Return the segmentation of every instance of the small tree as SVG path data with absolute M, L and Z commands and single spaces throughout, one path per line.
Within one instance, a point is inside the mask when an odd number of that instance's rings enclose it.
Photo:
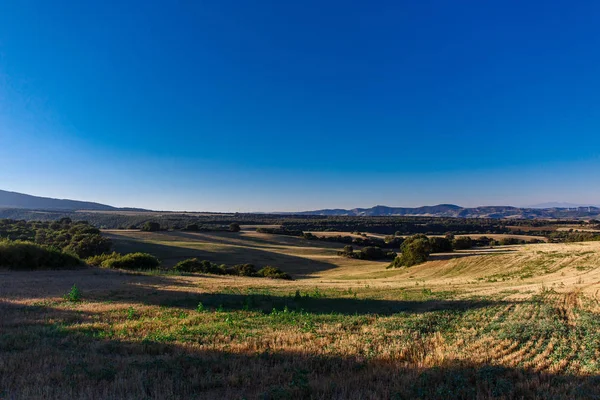
M 401 254 L 397 256 L 389 267 L 395 268 L 404 266 L 409 267 L 426 262 L 431 252 L 431 244 L 427 236 L 421 234 L 414 235 L 406 239 L 401 246 Z
M 229 226 L 229 230 L 232 232 L 240 232 L 241 228 L 239 224 L 237 223 L 231 223 Z

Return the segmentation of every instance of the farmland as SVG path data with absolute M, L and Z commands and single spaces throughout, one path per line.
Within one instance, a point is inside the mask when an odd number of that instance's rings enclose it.
M 153 271 L 146 272 L 87 268 L 69 271 L 0 271 L 0 398 L 290 398 L 592 398 L 599 395 L 600 325 L 598 295 L 600 279 L 600 242 L 548 243 L 466 250 L 432 255 L 427 263 L 409 268 L 387 269 L 388 262 L 359 260 L 337 256 L 342 244 L 305 240 L 298 237 L 264 234 L 246 228 L 239 232 L 145 232 L 126 230 L 102 232 L 120 253 L 143 251 L 159 257 L 167 268 L 190 256 L 225 264 L 248 263 L 277 266 L 294 277 L 294 281 Z M 75 284 L 77 295 L 66 296 Z

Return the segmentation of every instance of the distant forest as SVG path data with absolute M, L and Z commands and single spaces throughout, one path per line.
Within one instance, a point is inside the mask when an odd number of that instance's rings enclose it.
M 586 222 L 578 220 L 524 220 L 476 218 L 414 217 L 367 217 L 345 216 L 284 215 L 270 214 L 221 214 L 175 213 L 140 213 L 52 211 L 13 209 L 0 209 L 0 218 L 30 221 L 56 221 L 66 218 L 76 221 L 85 221 L 95 227 L 102 229 L 141 229 L 149 223 L 155 223 L 161 230 L 228 230 L 232 224 L 247 225 L 279 225 L 287 231 L 313 231 L 368 232 L 389 235 L 409 235 L 419 233 L 433 235 L 442 235 L 448 232 L 459 234 L 532 234 L 548 236 L 555 232 L 560 225 L 577 225 L 595 228 L 600 228 L 599 221 Z

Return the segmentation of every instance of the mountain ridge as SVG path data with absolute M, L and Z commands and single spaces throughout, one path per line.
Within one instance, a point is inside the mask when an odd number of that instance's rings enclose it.
M 369 208 L 339 209 L 327 209 L 299 212 L 298 215 L 344 216 L 418 216 L 464 218 L 486 218 L 503 219 L 507 218 L 522 219 L 533 219 L 538 218 L 542 219 L 557 218 L 595 218 L 600 216 L 600 207 L 589 206 L 572 208 L 536 208 L 530 207 L 496 206 L 464 207 L 451 204 L 439 204 L 439 205 L 415 207 L 392 207 L 379 205 Z
M 93 202 L 65 199 L 60 199 L 48 197 L 36 196 L 10 191 L 0 190 L 0 208 L 36 209 L 59 210 L 69 211 L 76 210 L 105 211 L 149 211 L 139 208 L 119 208 L 99 203 Z

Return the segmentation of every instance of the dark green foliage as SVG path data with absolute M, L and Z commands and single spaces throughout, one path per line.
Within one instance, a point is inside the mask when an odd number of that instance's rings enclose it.
M 234 266 L 231 268 L 235 271 L 234 275 L 243 276 L 249 276 L 247 277 L 255 276 L 257 271 L 256 270 L 255 266 L 252 264 L 239 264 Z
M 72 269 L 84 265 L 79 258 L 71 254 L 65 253 L 54 247 L 39 245 L 34 243 L 23 241 L 14 241 L 2 240 L 0 243 L 0 268 L 6 268 L 16 270 L 31 270 L 54 269 Z
M 240 264 L 229 267 L 223 265 L 219 265 L 206 260 L 200 261 L 196 258 L 192 258 L 177 263 L 173 268 L 176 272 L 195 273 L 203 273 L 221 275 L 228 275 L 254 277 L 265 277 L 279 279 L 292 279 L 289 275 L 277 268 L 269 266 L 265 267 L 258 271 L 253 264 Z
M 257 272 L 257 276 L 269 278 L 274 279 L 279 279 L 290 280 L 292 279 L 290 275 L 282 271 L 278 268 L 270 266 L 266 266 Z
M 429 240 L 431 247 L 431 253 L 437 253 L 452 252 L 453 250 L 452 242 L 447 238 L 445 237 L 430 237 Z
M 160 265 L 160 261 L 155 257 L 149 254 L 143 253 L 132 253 L 124 255 L 121 255 L 114 253 L 101 262 L 100 266 L 107 268 L 117 269 L 140 270 L 150 270 L 158 268 Z
M 305 234 L 300 230 L 290 230 L 286 228 L 272 228 L 260 227 L 256 229 L 256 232 L 261 233 L 274 234 L 292 236 L 302 236 Z
M 526 241 L 524 240 L 512 237 L 508 237 L 500 239 L 499 244 L 502 245 L 511 245 L 526 244 Z
M 198 224 L 188 224 L 184 230 L 189 231 L 199 231 L 199 227 Z
M 206 260 L 201 261 L 195 258 L 184 260 L 176 264 L 173 268 L 174 270 L 179 272 L 198 273 L 207 273 L 212 274 L 223 275 L 227 273 L 225 265 L 219 265 Z
M 394 259 L 397 255 L 395 252 L 385 251 L 378 247 L 374 247 L 372 246 L 366 247 L 359 251 L 354 251 L 352 246 L 346 245 L 342 251 L 338 252 L 338 255 L 350 258 L 365 260 L 371 260 Z
M 431 244 L 426 235 L 418 234 L 410 237 L 405 240 L 401 247 L 401 254 L 397 256 L 389 267 L 393 267 L 394 268 L 403 266 L 408 267 L 426 262 L 431 252 Z
M 229 230 L 232 232 L 240 232 L 241 228 L 239 224 L 234 222 L 229 225 Z
M 110 240 L 101 236 L 100 231 L 96 228 L 90 225 L 85 221 L 74 222 L 69 218 L 63 218 L 56 222 L 0 220 L 0 238 L 5 238 L 11 240 L 20 240 L 33 242 L 38 244 L 51 246 L 76 255 L 81 258 L 85 258 L 110 251 L 112 244 Z
M 73 302 L 77 302 L 81 300 L 81 293 L 80 291 L 75 284 L 74 284 L 68 293 L 66 293 L 63 297 L 65 300 Z
M 161 227 L 159 223 L 151 221 L 147 221 L 142 227 L 141 230 L 144 231 L 151 232 L 160 231 L 161 229 Z
M 473 241 L 470 237 L 466 236 L 467 237 L 461 237 L 455 238 L 453 244 L 453 248 L 456 250 L 460 250 L 471 249 L 473 246 Z

